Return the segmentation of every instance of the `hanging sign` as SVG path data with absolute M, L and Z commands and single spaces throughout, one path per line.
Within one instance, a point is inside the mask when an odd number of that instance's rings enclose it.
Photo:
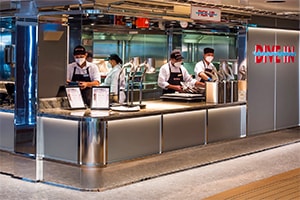
M 221 21 L 221 10 L 219 9 L 203 7 L 199 7 L 193 6 L 191 8 L 191 13 L 190 18 L 194 20 L 210 21 L 219 22 Z

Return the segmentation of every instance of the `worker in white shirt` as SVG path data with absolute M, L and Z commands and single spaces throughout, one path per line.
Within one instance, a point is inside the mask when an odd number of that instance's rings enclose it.
M 199 86 L 206 86 L 202 83 L 192 78 L 192 77 L 188 72 L 186 68 L 182 65 L 184 57 L 181 54 L 180 50 L 175 50 L 171 52 L 169 62 L 161 66 L 159 73 L 158 80 L 158 86 L 162 88 L 163 89 L 163 93 L 168 93 L 183 92 L 183 88 L 181 82 L 189 83 L 194 86 L 198 87 Z
M 203 59 L 197 63 L 196 64 L 194 69 L 195 75 L 195 77 L 198 81 L 203 82 L 208 81 L 212 81 L 212 77 L 209 76 L 209 73 L 210 73 L 214 70 L 215 70 L 215 67 L 212 62 L 214 58 L 214 49 L 208 47 L 203 49 Z M 208 73 L 205 72 L 210 72 Z

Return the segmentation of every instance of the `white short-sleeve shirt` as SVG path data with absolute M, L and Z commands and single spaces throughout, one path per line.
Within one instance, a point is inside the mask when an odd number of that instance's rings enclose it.
M 67 80 L 72 80 L 73 75 L 74 71 L 74 68 L 76 68 L 75 74 L 87 74 L 87 68 L 89 72 L 89 74 L 91 81 L 95 81 L 95 80 L 99 81 L 99 83 L 101 82 L 101 78 L 99 70 L 97 65 L 93 63 L 86 61 L 86 66 L 82 68 L 78 66 L 79 65 L 75 62 L 70 63 L 67 67 Z
M 215 69 L 215 66 L 211 63 L 208 65 L 202 60 L 197 63 L 196 64 L 194 69 L 195 75 L 196 80 L 200 81 L 201 79 L 201 77 L 199 77 L 199 73 L 204 72 L 206 68 L 207 69 Z

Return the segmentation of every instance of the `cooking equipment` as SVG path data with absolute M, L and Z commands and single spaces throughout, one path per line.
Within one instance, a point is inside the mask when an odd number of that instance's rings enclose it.
M 159 97 L 164 100 L 181 100 L 188 101 L 205 100 L 205 96 L 204 94 L 200 94 L 184 93 L 169 93 L 167 94 L 162 95 L 164 96 Z
M 196 87 L 191 84 L 192 83 L 186 82 L 182 82 L 179 84 L 181 84 L 183 91 L 183 93 L 178 93 L 178 92 L 165 94 L 159 98 L 163 99 L 178 100 L 192 101 L 197 100 L 205 100 L 205 88 L 201 87 Z
M 238 101 L 238 81 L 226 81 L 226 100 L 227 104 L 229 102 L 234 102 Z
M 134 70 L 132 71 L 139 71 L 140 61 L 140 57 L 133 57 L 132 60 L 133 58 L 133 62 Z
M 226 81 L 218 81 L 216 82 L 206 82 L 206 102 L 211 103 L 225 103 L 226 97 Z
M 182 86 L 183 92 L 186 93 L 199 94 L 203 94 L 205 92 L 205 88 L 201 87 L 196 87 L 191 84 L 192 83 L 184 82 L 180 82 L 180 83 Z
M 148 73 L 154 73 L 155 71 L 155 59 L 153 58 L 147 58 L 146 62 L 147 64 L 147 68 L 145 68 L 145 72 Z
M 238 81 L 232 80 L 230 81 L 224 81 L 210 82 L 206 82 L 206 102 L 213 103 L 229 103 L 238 101 Z
M 153 58 L 147 58 L 147 62 L 149 66 L 155 68 L 155 59 Z

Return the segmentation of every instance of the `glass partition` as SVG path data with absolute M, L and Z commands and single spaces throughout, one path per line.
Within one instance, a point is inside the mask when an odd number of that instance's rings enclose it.
M 203 48 L 208 47 L 215 49 L 214 56 L 214 60 L 213 62 L 217 69 L 218 69 L 221 60 L 236 59 L 237 57 L 237 34 L 221 33 L 201 33 L 193 32 L 191 33 L 183 33 L 182 38 L 182 48 L 183 54 L 185 58 L 185 66 L 191 74 L 194 74 L 194 67 L 196 63 L 203 59 Z
M 155 67 L 159 67 L 166 61 L 167 57 L 167 36 L 163 34 L 159 35 L 160 34 L 113 34 L 107 33 L 95 32 L 93 38 L 93 49 L 94 57 L 99 58 L 104 58 L 111 54 L 116 53 L 122 56 L 124 63 L 128 62 L 131 58 L 135 57 L 139 57 L 141 63 L 149 58 L 155 58 Z
M 15 56 L 14 51 L 15 49 L 13 44 L 12 39 L 14 32 L 14 21 L 13 17 L 6 17 L 4 18 L 0 18 L 0 80 L 3 81 L 12 81 L 14 78 L 14 72 L 13 70 L 15 62 Z
M 15 46 L 13 42 L 14 30 L 15 29 L 14 18 L 12 17 L 0 17 L 0 106 L 11 106 L 14 102 L 14 79 L 15 57 Z

